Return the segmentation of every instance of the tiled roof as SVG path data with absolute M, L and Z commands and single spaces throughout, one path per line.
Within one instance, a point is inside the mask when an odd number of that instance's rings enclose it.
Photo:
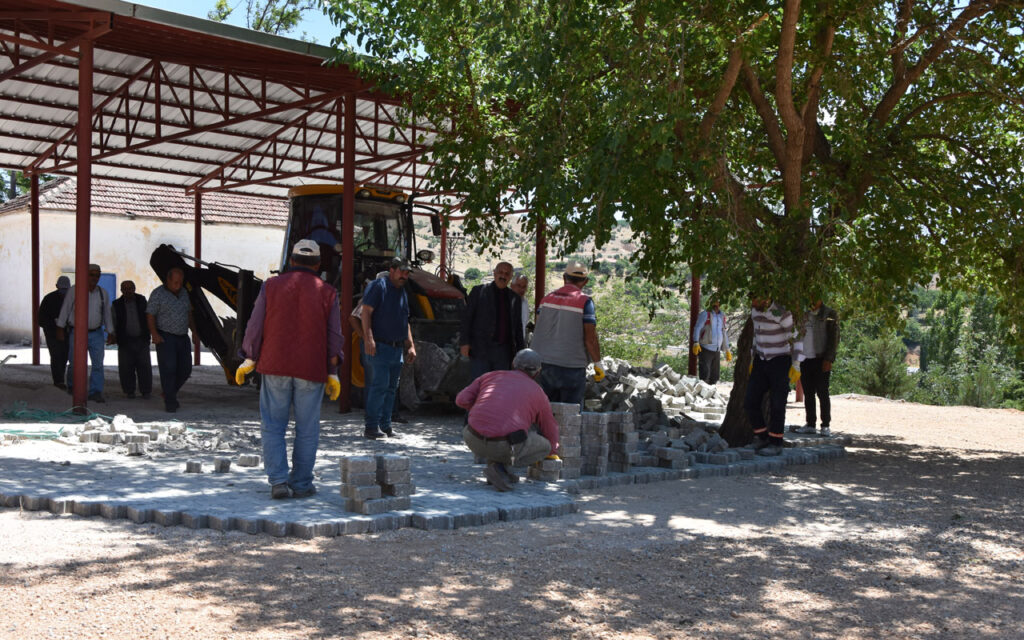
M 194 214 L 194 199 L 183 190 L 97 179 L 92 182 L 91 204 L 93 213 L 99 213 L 171 220 L 192 221 Z M 204 222 L 277 226 L 286 226 L 289 205 L 283 200 L 216 192 L 202 195 L 202 216 Z M 40 185 L 40 209 L 67 211 L 75 211 L 77 194 L 76 181 L 74 177 L 61 177 Z M 0 205 L 0 214 L 29 207 L 29 195 L 25 194 Z

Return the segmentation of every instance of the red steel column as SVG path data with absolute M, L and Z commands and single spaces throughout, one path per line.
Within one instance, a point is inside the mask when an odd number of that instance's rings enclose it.
M 88 317 L 88 269 L 90 250 L 91 176 L 91 144 L 92 132 L 91 128 L 93 93 L 93 42 L 85 41 L 79 45 L 79 71 L 77 139 L 77 175 L 75 287 L 75 340 L 71 347 L 74 353 L 73 384 L 72 400 L 75 407 L 85 407 L 88 394 L 87 363 Z
M 197 270 L 200 266 L 200 262 L 202 255 L 202 233 L 201 228 L 202 212 L 202 192 L 197 189 L 194 195 L 194 254 L 196 259 L 194 265 Z M 194 332 L 192 337 L 194 344 L 194 366 L 200 366 L 200 343 L 198 334 Z
M 699 274 L 692 273 L 691 277 L 690 326 L 689 334 L 687 343 L 689 348 L 688 363 L 688 374 L 692 376 L 697 374 L 697 356 L 693 354 L 693 338 L 694 330 L 700 310 L 701 286 L 700 278 Z
M 440 264 L 439 271 L 439 277 L 443 280 L 447 281 L 448 276 L 447 269 L 447 250 L 448 226 L 446 222 L 442 226 L 440 244 L 440 255 L 439 260 Z
M 340 413 L 345 413 L 351 410 L 351 362 L 360 355 L 351 349 L 352 339 L 352 331 L 348 319 L 352 309 L 354 275 L 354 233 L 355 183 L 355 132 L 356 98 L 355 93 L 347 93 L 344 100 L 343 198 L 342 209 L 342 245 L 341 310 L 343 343 L 346 354 L 346 360 L 339 369 L 339 377 L 341 385 L 338 408 Z
M 539 309 L 542 300 L 545 294 L 546 278 L 546 220 L 544 216 L 540 215 L 537 221 L 535 256 L 535 310 Z
M 39 179 L 37 174 L 33 173 L 30 178 L 31 257 L 31 268 L 32 278 L 31 282 L 32 292 L 31 312 L 32 316 L 32 365 L 40 365 L 40 336 L 38 312 L 41 297 L 39 272 L 40 266 L 39 239 Z

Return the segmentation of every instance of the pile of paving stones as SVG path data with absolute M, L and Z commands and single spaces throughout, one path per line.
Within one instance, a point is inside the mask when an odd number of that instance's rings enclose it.
M 679 374 L 666 364 L 656 369 L 631 366 L 627 361 L 606 357 L 601 362 L 607 376 L 600 382 L 588 381 L 584 404 L 584 410 L 599 412 L 633 412 L 635 427 L 639 430 L 659 431 L 670 427 L 690 429 L 700 423 L 720 423 L 723 419 L 728 399 L 719 393 L 716 386 L 707 384 L 694 377 Z
M 76 444 L 88 450 L 103 452 L 116 451 L 135 456 L 165 451 L 169 452 L 188 450 L 232 453 L 239 449 L 249 448 L 260 445 L 256 435 L 241 433 L 238 429 L 224 428 L 213 430 L 192 429 L 181 423 L 157 424 L 141 428 L 130 418 L 122 414 L 117 414 L 111 420 L 97 415 L 85 423 L 64 425 L 58 440 L 66 444 Z M 241 466 L 253 466 L 241 462 Z
M 342 481 L 340 493 L 346 500 L 346 510 L 367 515 L 376 515 L 392 511 L 409 509 L 411 505 L 411 495 L 416 491 L 412 482 L 410 461 L 408 457 L 390 454 L 383 454 L 374 456 L 343 456 L 339 463 Z

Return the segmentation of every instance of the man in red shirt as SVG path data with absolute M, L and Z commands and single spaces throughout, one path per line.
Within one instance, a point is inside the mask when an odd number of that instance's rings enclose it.
M 469 411 L 467 426 L 463 430 L 464 441 L 475 455 L 487 459 L 486 478 L 498 491 L 510 491 L 512 480 L 505 465 L 527 466 L 557 453 L 559 439 L 558 426 L 554 419 L 547 396 L 535 380 L 541 371 L 541 360 L 539 355 L 530 348 L 518 352 L 512 362 L 513 369 L 488 372 L 480 376 L 458 394 L 455 404 Z

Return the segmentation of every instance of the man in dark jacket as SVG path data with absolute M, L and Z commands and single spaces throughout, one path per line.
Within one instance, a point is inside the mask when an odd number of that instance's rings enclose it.
M 833 364 L 836 358 L 839 339 L 839 323 L 836 311 L 817 301 L 811 308 L 806 317 L 803 340 L 803 351 L 806 358 L 801 365 L 801 379 L 803 386 L 806 417 L 806 425 L 795 429 L 796 433 L 815 434 L 816 413 L 815 398 L 820 402 L 821 412 L 821 427 L 820 436 L 831 436 L 830 425 L 831 417 L 829 383 Z
M 44 334 L 50 358 L 50 364 L 53 384 L 62 390 L 67 388 L 64 379 L 68 356 L 68 342 L 64 339 L 58 338 L 56 322 L 71 282 L 67 276 L 62 275 L 57 279 L 56 289 L 48 294 L 42 300 L 38 312 L 38 323 Z
M 506 262 L 498 262 L 493 271 L 494 279 L 492 283 L 475 286 L 470 293 L 460 329 L 460 352 L 471 359 L 471 374 L 473 379 L 489 371 L 510 370 L 513 357 L 519 350 L 525 348 L 522 323 L 522 300 L 508 286 L 512 276 L 512 265 Z
M 126 280 L 121 283 L 120 289 L 123 294 L 112 303 L 112 312 L 118 349 L 118 368 L 121 387 L 127 398 L 135 398 L 136 383 L 143 399 L 149 399 L 152 389 L 152 367 L 150 351 L 150 339 L 146 316 L 147 301 L 145 297 L 137 294 L 134 281 Z

